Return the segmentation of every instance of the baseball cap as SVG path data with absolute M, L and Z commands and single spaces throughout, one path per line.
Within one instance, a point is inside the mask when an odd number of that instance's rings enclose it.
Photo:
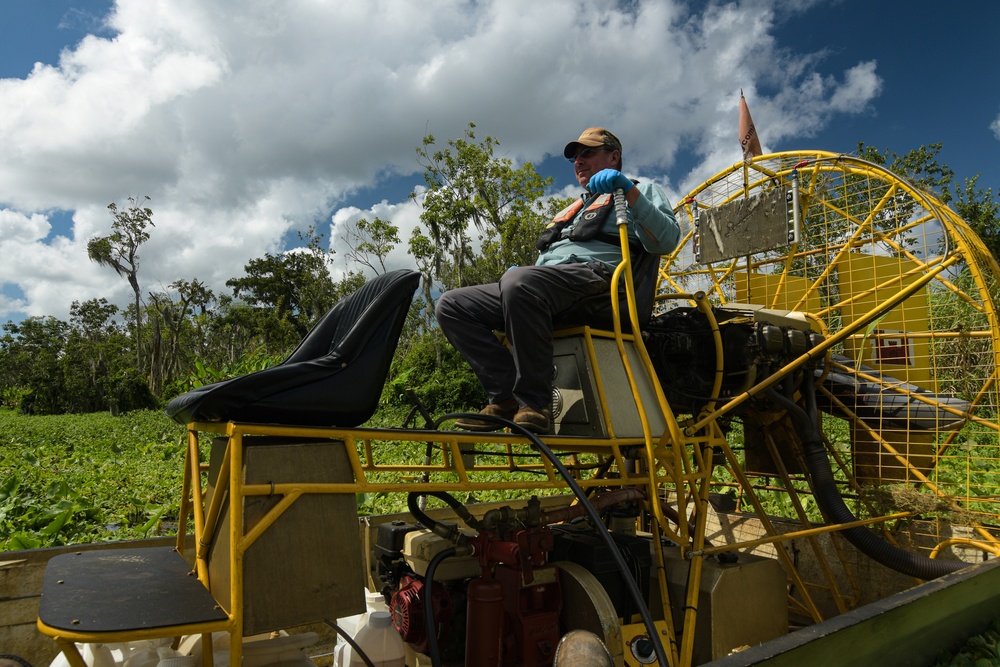
M 622 146 L 620 140 L 612 133 L 604 128 L 598 127 L 585 129 L 578 139 L 567 144 L 564 150 L 564 157 L 571 160 L 582 147 L 603 147 L 608 149 L 622 151 Z

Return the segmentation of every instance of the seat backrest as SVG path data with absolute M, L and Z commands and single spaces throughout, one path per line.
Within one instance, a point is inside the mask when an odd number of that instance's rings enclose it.
M 332 307 L 313 327 L 283 364 L 296 363 L 333 354 L 338 359 L 349 359 L 370 337 L 370 329 L 376 326 L 379 321 L 392 315 L 402 292 L 409 298 L 415 289 L 408 286 L 415 278 L 419 279 L 419 274 L 406 270 L 398 270 L 381 275 L 369 281 Z
M 419 283 L 420 273 L 408 269 L 385 273 L 370 281 L 336 305 L 320 320 L 286 360 L 277 366 L 196 389 L 173 399 L 167 407 L 166 413 L 181 424 L 196 421 L 234 421 L 296 425 L 353 427 L 367 420 L 374 413 L 412 297 Z
M 653 310 L 660 260 L 660 255 L 643 252 L 632 252 L 632 269 L 639 325 L 643 328 L 649 321 Z M 554 328 L 560 328 L 585 325 L 600 329 L 610 330 L 614 329 L 613 318 L 613 311 L 610 301 L 610 294 L 602 293 L 582 300 L 569 309 L 553 317 Z M 620 318 L 623 331 L 631 331 L 624 281 L 620 281 L 619 288 Z

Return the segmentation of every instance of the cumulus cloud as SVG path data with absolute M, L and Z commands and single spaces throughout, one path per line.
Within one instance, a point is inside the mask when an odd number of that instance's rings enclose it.
M 990 128 L 993 132 L 997 139 L 1000 139 L 1000 113 L 990 126 Z
M 412 175 L 414 186 L 421 182 L 414 149 L 428 131 L 442 142 L 460 135 L 469 121 L 501 141 L 501 153 L 518 163 L 560 154 L 565 141 L 586 126 L 612 126 L 626 144 L 628 165 L 677 192 L 738 159 L 736 108 L 739 88 L 744 87 L 766 144 L 814 132 L 835 114 L 854 113 L 878 95 L 880 83 L 874 62 L 858 63 L 842 73 L 822 71 L 822 54 L 787 53 L 773 38 L 776 17 L 789 8 L 756 1 L 713 5 L 697 12 L 681 1 L 641 0 L 626 4 L 581 0 L 463 2 L 459 0 L 276 3 L 265 0 L 118 0 L 104 23 L 111 36 L 92 34 L 64 51 L 57 63 L 39 64 L 22 79 L 0 79 L 0 142 L 6 149 L 0 168 L 0 277 L 8 297 L 0 301 L 0 321 L 17 314 L 66 316 L 71 300 L 103 297 L 125 306 L 131 293 L 122 279 L 86 260 L 86 240 L 111 230 L 106 204 L 133 196 L 150 195 L 155 227 L 141 255 L 140 277 L 153 292 L 180 278 L 202 280 L 218 290 L 252 258 L 280 250 L 289 230 L 329 224 L 334 247 L 343 251 L 343 228 L 352 218 L 382 216 L 399 224 L 403 242 L 390 261 L 406 264 L 405 240 L 420 214 L 416 202 L 404 197 L 358 208 L 338 208 L 358 192 L 378 193 L 380 183 Z M 54 237 L 45 216 L 54 209 L 73 211 L 73 230 Z M 685 174 L 674 172 L 681 151 L 699 163 Z
M 47 218 L 40 214 L 27 215 L 9 210 L 0 210 L 0 238 L 10 242 L 30 242 L 45 238 L 48 234 L 51 228 Z

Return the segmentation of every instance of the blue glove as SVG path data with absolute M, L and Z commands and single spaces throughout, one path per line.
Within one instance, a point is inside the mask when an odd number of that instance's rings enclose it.
M 627 193 L 635 184 L 619 171 L 614 169 L 604 169 L 591 177 L 587 186 L 590 191 L 595 194 L 602 193 L 611 194 L 618 188 Z

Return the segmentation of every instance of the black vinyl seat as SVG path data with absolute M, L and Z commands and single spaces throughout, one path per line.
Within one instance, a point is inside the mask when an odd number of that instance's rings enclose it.
M 553 316 L 553 324 L 556 329 L 587 325 L 597 329 L 610 330 L 614 328 L 613 313 L 609 293 L 603 293 L 583 299 L 567 310 Z M 640 328 L 645 328 L 651 317 L 654 305 L 657 280 L 661 255 L 632 251 L 632 272 L 636 296 L 637 311 Z M 623 278 L 619 285 L 620 320 L 623 333 L 632 332 L 625 290 L 625 283 Z
M 279 365 L 250 374 L 203 386 L 176 397 L 166 407 L 166 414 L 179 423 L 232 421 L 289 425 L 354 427 L 366 421 L 374 414 L 405 317 L 421 275 L 412 270 L 398 270 L 378 276 L 338 303 L 318 322 L 286 360 Z

